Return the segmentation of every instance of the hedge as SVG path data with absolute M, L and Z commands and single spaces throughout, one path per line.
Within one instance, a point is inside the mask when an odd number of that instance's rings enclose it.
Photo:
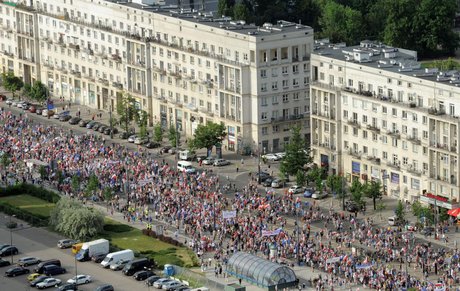
M 163 235 L 157 235 L 155 231 L 148 229 L 142 229 L 142 232 L 143 234 L 159 240 L 172 245 L 181 247 L 185 246 L 182 243 L 171 237 Z
M 40 186 L 40 187 L 30 184 L 24 183 L 15 185 L 6 187 L 7 188 L 0 188 L 0 197 L 3 197 L 23 194 L 27 194 L 41 199 L 52 203 L 56 203 L 61 199 L 60 195 L 55 192 L 46 189 Z
M 22 209 L 18 207 L 16 207 L 6 203 L 0 203 L 0 212 L 4 212 L 8 215 L 14 215 L 19 219 L 26 221 L 32 225 L 37 227 L 48 226 L 48 219 L 38 215 L 27 212 Z

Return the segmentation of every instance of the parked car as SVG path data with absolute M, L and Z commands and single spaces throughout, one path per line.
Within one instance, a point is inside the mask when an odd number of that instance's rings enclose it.
M 285 186 L 286 182 L 285 180 L 281 179 L 276 179 L 272 181 L 271 187 L 274 188 L 281 188 Z
M 133 274 L 134 279 L 135 279 L 139 281 L 143 281 L 144 280 L 151 276 L 155 275 L 155 273 L 149 270 L 142 270 L 137 272 Z
M 9 246 L 0 250 L 0 256 L 4 256 L 17 255 L 18 253 L 18 249 L 14 246 Z
M 134 143 L 135 139 L 136 141 L 137 135 L 132 135 L 128 137 L 128 142 L 133 143 Z
M 313 193 L 312 198 L 315 199 L 323 199 L 327 197 L 328 195 L 328 193 L 326 192 L 320 192 L 316 191 L 318 192 Z
M 268 161 L 279 161 L 281 158 L 278 156 L 274 154 L 268 153 L 270 154 L 266 154 L 262 156 L 262 159 L 264 159 Z
M 46 279 L 51 278 L 51 277 L 43 275 L 37 274 L 39 275 L 32 280 L 30 280 L 30 284 L 28 284 L 32 287 L 35 287 L 36 285 L 37 284 L 44 281 Z M 30 275 L 28 278 L 29 279 Z
M 215 161 L 216 160 L 212 157 L 209 157 L 205 158 L 202 162 L 202 164 L 207 165 L 213 165 Z
M 8 98 L 5 103 L 8 105 L 12 105 L 12 102 L 15 101 L 11 98 Z
M 304 191 L 304 188 L 300 186 L 296 185 L 293 185 L 295 186 L 291 186 L 288 190 L 288 193 L 292 194 L 296 194 L 301 193 Z
M 110 269 L 115 271 L 122 270 L 126 264 L 130 262 L 130 260 L 126 259 L 123 259 L 119 260 L 117 262 L 113 263 L 110 265 Z
M 169 154 L 175 154 L 177 150 L 175 147 L 171 147 L 168 151 Z
M 59 119 L 59 121 L 64 122 L 70 121 L 69 120 L 73 117 L 69 115 L 63 115 L 65 116 L 60 116 Z
M 14 277 L 20 275 L 22 275 L 30 273 L 30 270 L 23 267 L 17 266 L 19 267 L 15 267 L 8 269 L 5 273 L 5 275 L 8 277 Z
M 42 115 L 43 109 L 44 108 L 36 108 L 35 113 L 38 115 Z
M 30 113 L 36 113 L 37 107 L 32 105 L 31 105 L 28 109 Z
M 59 240 L 57 244 L 58 248 L 59 248 L 63 249 L 72 247 L 75 244 L 80 242 L 78 240 L 68 239 L 61 239 L 63 240 Z
M 78 274 L 80 275 L 75 276 L 72 278 L 67 280 L 67 283 L 74 284 L 76 283 L 77 285 L 86 284 L 90 283 L 92 280 L 91 276 L 82 274 Z
M 87 125 L 90 121 L 88 120 L 80 120 L 78 124 L 80 127 L 86 127 Z
M 91 129 L 95 131 L 97 131 L 100 126 L 102 126 L 102 124 L 98 122 L 96 122 L 92 127 Z
M 262 183 L 263 186 L 267 187 L 271 187 L 271 185 L 274 179 L 271 177 L 269 177 L 265 179 Z
M 77 290 L 77 286 L 75 284 L 65 283 L 61 285 L 56 289 L 59 291 L 75 291 Z
M 97 124 L 97 122 L 93 120 L 89 121 L 86 125 L 87 130 L 88 129 L 92 129 L 93 126 Z
M 190 289 L 190 288 L 186 286 L 184 286 L 177 288 L 176 291 L 190 291 L 193 289 Z
M 103 124 L 103 125 L 100 126 L 97 131 L 101 133 L 105 133 L 103 132 L 107 129 L 110 129 L 110 127 L 107 127 L 109 126 Z
M 54 278 L 50 277 L 52 278 L 48 278 L 39 283 L 36 284 L 36 287 L 39 289 L 43 289 L 51 287 L 58 287 L 58 285 L 60 285 L 62 281 L 60 279 Z
M 134 141 L 134 144 L 139 145 L 141 145 L 146 143 L 150 140 L 146 137 L 142 137 L 144 138 L 138 137 L 136 137 Z
M 0 267 L 3 267 L 11 265 L 10 261 L 6 260 L 0 259 Z
M 147 148 L 151 149 L 160 147 L 160 143 L 154 142 L 152 141 L 150 141 L 146 143 L 143 145 Z
M 105 285 L 101 285 L 96 288 L 95 291 L 114 291 L 114 287 L 112 285 L 108 284 L 103 284 Z
M 101 263 L 104 258 L 106 257 L 107 253 L 98 253 L 100 254 L 96 254 L 91 257 L 91 260 L 96 263 Z
M 154 282 L 153 287 L 158 288 L 156 289 L 161 289 L 163 285 L 169 282 L 172 282 L 172 280 L 168 278 L 162 278 Z
M 34 272 L 36 273 L 33 273 L 29 275 L 28 275 L 27 279 L 28 281 L 32 281 L 36 279 L 37 277 L 42 276 L 44 275 Z
M 132 135 L 134 135 L 130 132 L 122 132 L 121 134 L 120 132 L 119 138 L 122 139 L 127 139 Z
M 151 286 L 153 286 L 154 282 L 155 282 L 160 279 L 161 279 L 161 277 L 156 275 L 155 275 L 148 277 L 145 281 L 146 285 Z
M 170 146 L 164 146 L 161 150 L 162 153 L 168 153 L 169 149 L 173 148 Z
M 43 267 L 43 274 L 47 275 L 48 276 L 52 276 L 60 274 L 62 274 L 66 273 L 66 269 L 56 265 L 48 265 Z
M 162 289 L 165 290 L 174 290 L 179 287 L 183 285 L 183 284 L 177 281 L 173 280 L 174 281 L 168 282 L 162 285 Z
M 18 260 L 18 265 L 24 267 L 37 264 L 41 262 L 41 260 L 35 257 L 23 257 Z
M 431 236 L 435 231 L 436 230 L 432 227 L 430 226 L 426 226 L 428 227 L 423 228 L 422 233 L 425 236 Z
M 258 177 L 259 178 L 261 183 L 268 179 L 268 178 L 272 178 L 269 173 L 265 172 L 259 172 L 261 173 L 256 172 L 255 174 L 257 178 Z
M 223 166 L 228 165 L 231 163 L 227 160 L 223 159 L 218 159 L 216 160 L 215 160 L 213 165 L 216 166 Z
M 358 206 L 355 202 L 351 201 L 346 201 L 345 203 L 345 207 L 347 211 L 354 213 L 358 212 L 359 211 L 359 207 Z
M 33 271 L 36 273 L 38 273 L 43 274 L 46 266 L 54 265 L 55 266 L 61 266 L 61 264 L 60 260 L 56 259 L 51 259 L 49 260 L 43 261 L 41 262 L 35 267 Z
M 118 129 L 114 127 L 112 127 L 112 130 L 110 127 L 110 126 L 104 130 L 104 134 L 106 135 L 110 135 L 111 134 L 111 130 L 113 134 L 117 134 L 118 133 Z
M 74 125 L 78 124 L 81 120 L 81 118 L 77 117 L 73 117 L 69 120 L 69 124 Z
M 306 198 L 311 198 L 314 192 L 312 189 L 305 189 L 304 194 L 303 192 L 303 197 Z

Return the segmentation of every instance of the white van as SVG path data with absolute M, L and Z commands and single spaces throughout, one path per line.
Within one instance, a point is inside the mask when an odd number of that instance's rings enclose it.
M 179 161 L 177 164 L 177 170 L 182 172 L 186 172 L 188 174 L 192 174 L 196 172 L 196 169 L 191 165 L 193 164 L 187 161 Z
M 194 153 L 188 150 L 182 150 L 184 151 L 179 151 L 179 159 L 182 160 L 192 160 L 197 156 Z
M 395 216 L 390 216 L 392 217 L 388 217 L 388 223 L 390 226 L 394 226 L 397 225 L 397 217 Z
M 100 264 L 105 268 L 109 268 L 109 266 L 113 263 L 123 259 L 124 260 L 131 260 L 134 258 L 134 254 L 132 250 L 128 249 L 126 250 L 124 250 L 107 254 L 107 255 L 104 259 Z

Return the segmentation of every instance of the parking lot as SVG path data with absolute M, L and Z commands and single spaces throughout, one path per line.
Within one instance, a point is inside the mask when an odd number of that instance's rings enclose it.
M 64 282 L 75 276 L 75 261 L 70 249 L 59 249 L 56 245 L 57 241 L 62 238 L 58 234 L 41 229 L 30 227 L 24 227 L 13 231 L 13 243 L 19 250 L 19 254 L 13 258 L 15 265 L 20 257 L 31 256 L 37 257 L 42 260 L 55 259 L 59 259 L 63 267 L 67 270 L 67 274 L 52 276 L 58 278 Z M 104 269 L 98 264 L 90 262 L 77 262 L 77 270 L 78 274 L 88 274 L 93 278 L 93 282 L 78 287 L 79 290 L 94 290 L 100 285 L 107 283 L 112 284 L 116 290 L 148 290 L 149 287 L 142 282 L 138 282 L 134 278 L 123 275 L 120 271 L 116 272 L 110 270 Z M 0 290 L 34 290 L 35 288 L 29 286 L 27 279 L 27 275 L 21 275 L 16 277 L 10 277 L 0 276 Z M 10 218 L 3 215 L 0 218 L 0 243 L 5 244 L 10 244 L 10 232 L 5 226 L 5 222 Z M 0 272 L 2 276 L 9 267 L 0 267 Z M 31 272 L 36 265 L 27 267 Z M 4 257 L 5 260 L 11 260 L 11 257 Z M 48 290 L 53 290 L 53 287 Z

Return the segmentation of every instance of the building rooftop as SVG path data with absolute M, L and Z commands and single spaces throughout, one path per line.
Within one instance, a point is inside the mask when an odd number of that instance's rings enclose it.
M 198 23 L 221 29 L 252 36 L 265 35 L 281 34 L 298 30 L 311 30 L 312 28 L 305 25 L 293 23 L 288 21 L 280 20 L 275 24 L 265 23 L 261 26 L 257 26 L 254 24 L 246 24 L 245 21 L 239 20 L 232 20 L 231 17 L 217 17 L 211 12 L 203 11 L 187 8 L 188 9 L 180 8 L 176 5 L 141 4 L 130 2 L 126 0 L 104 0 L 106 1 L 136 9 L 182 19 L 192 22 Z
M 460 87 L 460 72 L 455 70 L 448 71 L 444 71 L 434 68 L 422 68 L 421 63 L 417 61 L 417 52 L 410 50 L 388 46 L 377 42 L 367 40 L 361 41 L 360 45 L 346 47 L 345 43 L 331 44 L 328 39 L 315 40 L 314 50 L 312 54 L 317 55 L 324 56 L 342 61 L 354 63 L 359 63 L 360 65 L 396 73 L 403 75 L 410 76 L 457 87 Z

